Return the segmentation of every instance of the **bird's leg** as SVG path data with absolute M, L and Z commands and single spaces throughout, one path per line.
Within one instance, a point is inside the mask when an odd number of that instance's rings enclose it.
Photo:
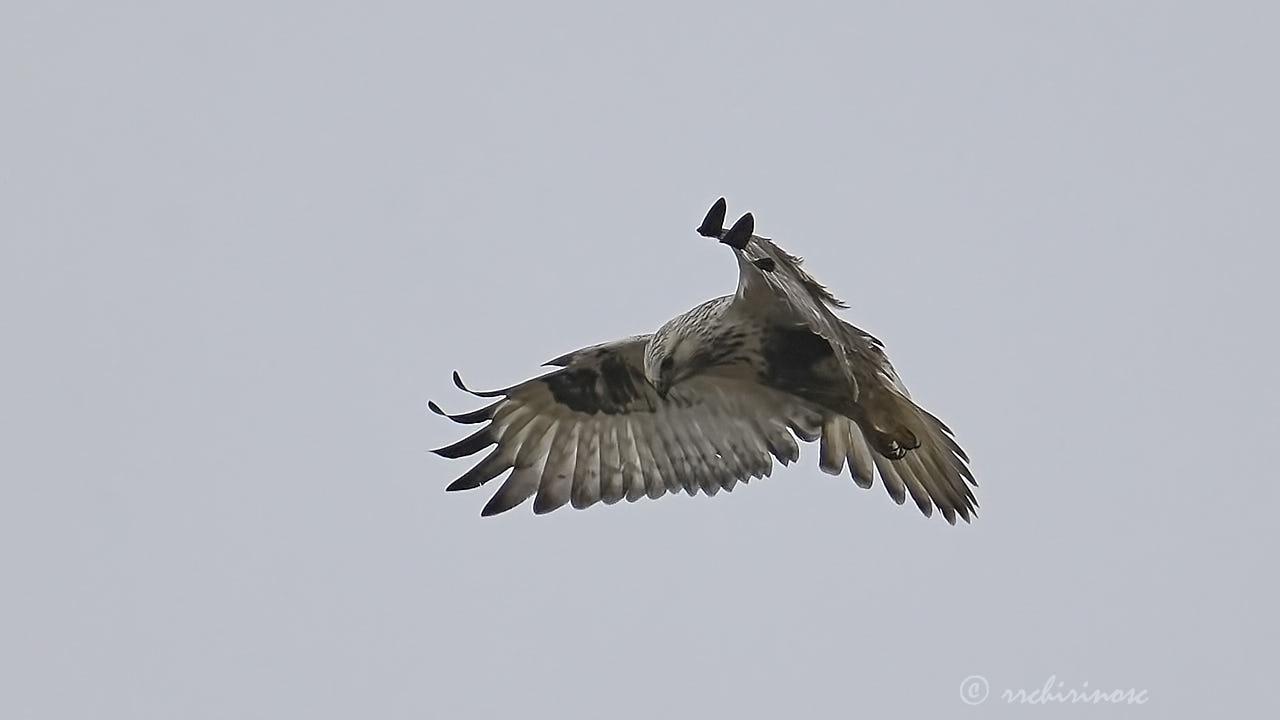
M 858 424 L 876 452 L 891 460 L 898 460 L 905 456 L 907 451 L 918 448 L 921 444 L 915 433 L 901 423 L 895 421 L 893 412 L 877 405 L 875 393 L 864 392 L 850 417 Z

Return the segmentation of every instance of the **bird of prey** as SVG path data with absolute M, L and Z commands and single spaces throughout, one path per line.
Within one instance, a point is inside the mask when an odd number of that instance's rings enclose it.
M 784 466 L 799 459 L 796 439 L 820 442 L 819 468 L 837 476 L 846 464 L 855 483 L 870 488 L 876 473 L 894 501 L 902 505 L 908 493 L 926 517 L 937 507 L 949 523 L 975 515 L 974 479 L 966 456 L 945 424 L 913 402 L 876 338 L 837 317 L 832 309 L 847 307 L 801 267 L 801 260 L 755 232 L 750 212 L 725 231 L 726 203 L 722 197 L 711 208 L 697 232 L 731 247 L 740 269 L 736 293 L 712 299 L 665 323 L 657 331 L 576 350 L 545 363 L 557 369 L 500 391 L 479 392 L 468 389 L 455 371 L 453 380 L 460 389 L 494 402 L 476 411 L 450 416 L 432 401 L 429 409 L 462 424 L 483 424 L 477 432 L 434 453 L 454 459 L 493 449 L 446 489 L 470 490 L 512 470 L 481 512 L 486 516 L 510 510 L 533 496 L 533 512 L 542 514 L 571 503 L 574 508 L 681 492 L 714 494 L 771 473 L 774 457 Z

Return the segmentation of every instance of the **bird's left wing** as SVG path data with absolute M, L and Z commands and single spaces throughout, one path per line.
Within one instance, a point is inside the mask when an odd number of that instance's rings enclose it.
M 454 459 L 494 448 L 447 489 L 472 489 L 513 470 L 481 513 L 489 516 L 511 509 L 534 495 L 533 512 L 543 514 L 571 502 L 574 507 L 660 496 L 672 492 L 716 494 L 720 489 L 731 490 L 737 482 L 770 475 L 773 456 L 785 465 L 798 459 L 798 447 L 792 433 L 809 442 L 821 436 L 823 417 L 817 409 L 802 399 L 748 381 L 698 376 L 673 387 L 665 399 L 643 377 L 642 360 L 647 334 L 579 350 L 547 363 L 560 367 L 542 376 L 496 392 L 468 391 L 455 372 L 454 382 L 469 393 L 498 400 L 478 411 L 449 416 L 432 402 L 431 409 L 460 423 L 485 424 L 477 432 L 454 444 L 433 452 Z
M 734 249 L 740 269 L 737 296 L 757 313 L 781 325 L 800 325 L 828 342 L 847 382 L 851 405 L 838 409 L 857 423 L 878 454 L 891 462 L 875 464 L 895 501 L 902 502 L 905 486 L 925 511 L 924 498 L 933 498 L 952 523 L 957 512 L 967 519 L 976 502 L 966 483 L 976 485 L 965 454 L 942 422 L 913 402 L 878 339 L 836 316 L 834 309 L 848 307 L 801 267 L 801 259 L 786 252 L 771 240 L 754 234 L 754 217 L 747 212 L 730 229 L 724 229 L 726 203 L 722 197 L 711 208 L 697 232 L 705 236 L 717 238 Z M 854 434 L 851 447 L 857 447 L 860 441 Z M 863 471 L 861 479 L 869 482 L 870 477 Z M 836 395 L 846 388 L 836 388 Z

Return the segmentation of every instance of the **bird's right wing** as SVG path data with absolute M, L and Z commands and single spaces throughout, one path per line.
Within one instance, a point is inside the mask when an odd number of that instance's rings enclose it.
M 545 513 L 571 502 L 574 507 L 660 496 L 672 492 L 716 494 L 720 489 L 731 490 L 738 482 L 770 475 L 774 457 L 785 465 L 798 459 L 798 447 L 791 433 L 809 442 L 821 436 L 823 413 L 800 398 L 749 381 L 705 376 L 688 379 L 672 388 L 666 398 L 660 397 L 642 374 L 642 355 L 649 336 L 638 336 L 577 351 L 547 363 L 562 366 L 545 375 L 499 391 L 472 394 L 500 399 L 476 412 L 447 416 L 460 423 L 485 423 L 475 434 L 434 452 L 450 459 L 472 455 L 493 446 L 489 453 L 447 489 L 472 489 L 514 469 L 483 509 L 484 516 L 506 511 L 534 496 L 533 512 Z M 455 384 L 467 390 L 455 373 Z M 432 411 L 445 414 L 432 402 Z

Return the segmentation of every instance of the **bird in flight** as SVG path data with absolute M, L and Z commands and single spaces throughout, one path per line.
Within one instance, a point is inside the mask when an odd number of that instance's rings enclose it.
M 834 309 L 847 307 L 801 267 L 801 260 L 754 232 L 754 218 L 749 212 L 725 230 L 726 204 L 723 197 L 712 206 L 697 232 L 731 247 L 740 269 L 735 294 L 714 298 L 665 323 L 655 332 L 579 349 L 545 363 L 555 370 L 500 391 L 470 391 L 455 371 L 452 379 L 460 389 L 494 402 L 476 411 L 451 416 L 431 401 L 430 410 L 460 423 L 484 426 L 461 441 L 432 452 L 450 459 L 491 451 L 446 489 L 474 489 L 512 470 L 482 510 L 484 516 L 505 512 L 533 497 L 533 511 L 541 515 L 571 503 L 574 508 L 681 492 L 710 496 L 771 473 L 775 457 L 784 466 L 799 459 L 797 440 L 820 443 L 819 468 L 835 476 L 847 465 L 855 483 L 868 489 L 877 473 L 892 499 L 902 505 L 908 493 L 926 517 L 937 507 L 949 523 L 975 516 L 977 503 L 970 485 L 977 487 L 966 456 L 945 424 L 913 402 L 876 338 L 835 316 Z

